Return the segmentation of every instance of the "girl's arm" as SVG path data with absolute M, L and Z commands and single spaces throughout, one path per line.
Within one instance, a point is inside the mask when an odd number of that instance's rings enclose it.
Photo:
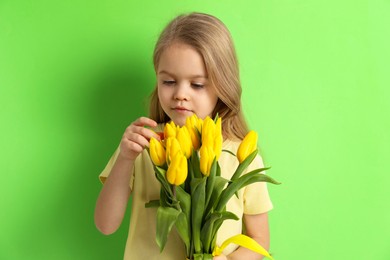
M 130 176 L 133 168 L 134 162 L 126 159 L 119 155 L 109 175 L 104 184 L 97 200 L 95 211 L 95 224 L 98 230 L 104 234 L 107 235 L 114 233 L 120 225 L 124 216 L 131 191 L 129 186 Z
M 134 162 L 137 156 L 142 152 L 144 148 L 149 146 L 149 141 L 151 137 L 158 139 L 160 138 L 151 130 L 144 127 L 145 126 L 156 127 L 157 123 L 149 118 L 141 117 L 131 124 L 126 130 L 122 138 L 120 145 L 120 152 L 116 161 L 108 177 L 105 182 L 97 200 L 95 211 L 95 224 L 99 231 L 107 235 L 114 233 L 119 227 L 123 219 L 131 192 L 129 184 L 131 175 L 134 167 Z
M 263 212 L 262 214 L 252 215 L 248 215 L 244 214 L 244 221 L 246 229 L 246 235 L 254 239 L 263 247 L 268 251 L 270 243 L 269 235 L 268 214 Z M 248 260 L 255 259 L 264 259 L 261 255 L 243 247 L 239 247 L 237 250 L 227 256 L 221 255 L 212 259 L 217 260 L 225 260 L 244 259 Z

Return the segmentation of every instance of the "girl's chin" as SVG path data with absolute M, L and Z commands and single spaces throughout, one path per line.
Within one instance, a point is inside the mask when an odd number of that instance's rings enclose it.
M 185 120 L 173 120 L 176 126 L 177 125 L 181 127 L 184 125 L 185 125 Z
M 181 127 L 184 125 L 185 125 L 186 120 L 187 116 L 180 116 L 182 117 L 178 117 L 172 118 L 172 119 L 175 124 L 176 125 L 177 125 Z

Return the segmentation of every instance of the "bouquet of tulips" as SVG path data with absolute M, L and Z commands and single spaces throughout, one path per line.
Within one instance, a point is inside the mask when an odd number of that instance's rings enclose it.
M 161 183 L 160 200 L 147 203 L 146 207 L 158 206 L 157 219 L 156 241 L 162 251 L 166 243 L 169 232 L 175 226 L 178 233 L 185 245 L 187 258 L 196 260 L 209 259 L 216 255 L 221 254 L 223 249 L 231 242 L 248 248 L 272 259 L 268 252 L 252 239 L 246 236 L 239 234 L 225 241 L 219 248 L 216 244 L 217 232 L 224 220 L 231 219 L 238 220 L 239 218 L 233 213 L 226 211 L 226 205 L 230 198 L 240 189 L 254 182 L 267 182 L 278 184 L 275 180 L 263 174 L 258 174 L 268 168 L 257 169 L 241 176 L 244 171 L 257 155 L 257 135 L 254 131 L 250 131 L 241 143 L 237 152 L 238 166 L 230 180 L 221 177 L 221 171 L 218 160 L 222 152 L 228 152 L 235 156 L 231 151 L 222 151 L 222 141 L 221 118 L 217 116 L 214 120 L 208 117 L 204 121 L 195 115 L 187 118 L 185 126 L 180 127 L 171 122 L 166 124 L 164 130 L 164 139 L 160 141 L 153 138 L 150 141 L 149 153 L 155 168 L 156 179 Z

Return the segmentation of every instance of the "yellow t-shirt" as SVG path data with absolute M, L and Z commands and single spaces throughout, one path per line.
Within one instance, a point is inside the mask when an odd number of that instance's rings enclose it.
M 154 260 L 181 260 L 185 259 L 185 247 L 174 227 L 170 234 L 166 245 L 164 249 L 161 253 L 155 241 L 156 219 L 156 208 L 145 208 L 145 204 L 151 200 L 159 200 L 160 184 L 156 179 L 150 157 L 145 149 L 136 159 L 133 173 L 130 179 L 130 187 L 132 191 L 132 200 L 131 219 L 124 257 L 125 260 L 143 259 Z M 272 204 L 270 200 L 266 184 L 265 182 L 251 184 L 245 187 L 240 190 L 238 198 L 234 195 L 227 204 L 227 210 L 232 212 L 238 216 L 241 220 L 228 220 L 224 221 L 218 232 L 217 239 L 217 244 L 221 245 L 223 241 L 232 236 L 242 233 L 242 218 L 243 214 L 258 214 L 266 212 L 272 209 Z M 230 179 L 238 165 L 238 159 L 227 152 L 222 152 L 219 161 L 221 169 L 221 176 L 227 179 Z M 118 148 L 99 177 L 103 183 L 111 171 L 119 152 Z M 223 144 L 223 149 L 228 150 L 236 154 L 240 142 L 226 140 Z M 264 167 L 261 157 L 257 156 L 245 172 Z M 225 249 L 223 253 L 227 255 L 235 250 L 239 246 L 232 244 Z

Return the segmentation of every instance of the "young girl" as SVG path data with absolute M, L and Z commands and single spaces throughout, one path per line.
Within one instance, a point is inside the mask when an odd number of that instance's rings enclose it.
M 194 114 L 203 119 L 207 116 L 214 117 L 217 113 L 221 117 L 224 140 L 222 148 L 236 153 L 239 143 L 248 131 L 242 112 L 240 103 L 241 91 L 237 59 L 230 33 L 221 21 L 210 15 L 198 13 L 179 16 L 169 23 L 160 36 L 154 51 L 154 64 L 157 80 L 156 87 L 151 96 L 150 109 L 150 116 L 137 119 L 129 125 L 123 135 L 120 145 L 99 177 L 104 184 L 98 199 L 95 212 L 95 222 L 98 229 L 107 235 L 116 231 L 121 224 L 128 203 L 129 195 L 133 196 L 130 227 L 124 259 L 150 259 L 185 260 L 185 251 L 184 246 L 174 228 L 162 253 L 155 242 L 156 216 L 156 208 L 145 208 L 145 203 L 159 198 L 160 185 L 156 179 L 151 161 L 145 147 L 149 146 L 150 137 L 160 138 L 154 133 L 162 131 L 164 124 L 172 120 L 179 125 L 183 125 L 187 117 Z M 241 217 L 242 221 L 227 220 L 218 231 L 217 242 L 219 246 L 225 239 L 243 232 L 243 222 L 245 226 L 245 233 L 257 241 L 265 248 L 269 248 L 268 212 L 272 206 L 265 183 L 255 183 L 240 190 L 238 198 L 234 196 L 227 204 L 227 210 Z M 223 254 L 213 259 L 263 259 L 260 255 L 241 247 L 232 244 L 224 250 Z M 219 160 L 223 177 L 230 179 L 238 164 L 228 153 L 222 153 Z M 253 163 L 249 166 L 247 172 L 264 166 L 261 159 L 258 155 Z

